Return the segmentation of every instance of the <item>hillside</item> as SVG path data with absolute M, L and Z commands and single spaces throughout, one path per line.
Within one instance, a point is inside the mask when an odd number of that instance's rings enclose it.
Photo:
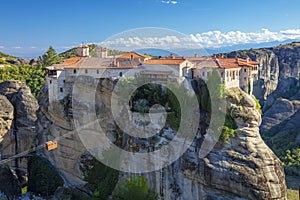
M 59 56 L 63 59 L 71 58 L 72 57 L 76 57 L 77 55 L 77 48 L 75 48 L 77 47 L 73 48 L 59 54 Z M 92 57 L 96 56 L 96 52 L 98 48 L 102 48 L 101 47 L 94 44 L 90 44 L 89 46 L 88 44 L 90 51 L 90 56 Z M 125 53 L 125 52 L 117 50 L 108 49 L 108 56 L 114 56 L 119 55 L 123 53 Z
M 2 52 L 0 52 L 0 68 L 12 66 L 21 65 L 26 64 L 35 65 L 34 59 L 31 60 L 25 59 L 20 58 L 6 54 Z

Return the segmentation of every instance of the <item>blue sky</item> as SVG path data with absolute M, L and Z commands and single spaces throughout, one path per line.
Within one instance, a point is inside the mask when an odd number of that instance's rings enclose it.
M 204 0 L 175 0 L 171 1 L 153 0 L 67 0 L 11 0 L 1 2 L 0 23 L 0 51 L 22 56 L 39 54 L 52 45 L 59 51 L 78 45 L 82 42 L 89 43 L 98 43 L 117 33 L 135 28 L 150 27 L 161 27 L 175 30 L 191 36 L 198 42 L 204 42 L 204 46 L 208 48 L 230 45 L 236 41 L 240 43 L 261 42 L 266 42 L 274 40 L 296 39 L 300 38 L 300 0 L 222 0 L 218 1 Z

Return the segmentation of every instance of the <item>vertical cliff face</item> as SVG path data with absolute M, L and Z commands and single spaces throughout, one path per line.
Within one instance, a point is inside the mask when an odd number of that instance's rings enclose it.
M 296 94 L 299 89 L 299 83 L 300 51 L 300 43 L 295 42 L 290 44 L 277 46 L 272 48 L 254 49 L 249 50 L 232 52 L 227 54 L 228 57 L 242 57 L 247 55 L 251 57 L 253 60 L 257 60 L 260 64 L 259 69 L 258 81 L 254 83 L 253 93 L 256 97 L 260 99 L 265 106 L 264 110 L 267 110 L 274 102 L 276 98 L 281 97 L 288 99 L 292 98 Z
M 277 128 L 278 133 L 286 129 L 285 124 L 289 121 L 295 125 L 294 127 L 289 124 L 288 129 L 298 129 L 298 125 L 293 122 L 293 117 L 298 118 L 298 106 L 300 98 L 299 72 L 300 62 L 300 43 L 296 43 L 286 44 L 288 45 L 281 45 L 277 47 L 264 49 L 253 49 L 245 51 L 240 51 L 229 53 L 227 57 L 239 57 L 249 55 L 252 59 L 257 60 L 260 64 L 259 69 L 258 80 L 254 84 L 253 93 L 260 101 L 263 106 L 264 115 L 263 116 L 263 120 L 261 128 L 262 133 L 268 132 L 273 128 Z
M 260 127 L 260 131 L 263 137 L 268 144 L 283 161 L 290 162 L 284 159 L 287 154 L 288 150 L 291 151 L 300 147 L 300 126 L 299 122 L 300 118 L 300 112 L 299 108 L 300 102 L 299 66 L 300 60 L 300 42 L 295 42 L 290 44 L 282 45 L 276 47 L 264 49 L 253 49 L 245 51 L 239 51 L 228 54 L 231 57 L 248 55 L 253 59 L 259 61 L 260 65 L 259 70 L 259 80 L 254 83 L 254 89 L 253 93 L 260 101 L 263 106 L 263 114 L 262 123 Z M 292 165 L 286 168 L 286 170 L 288 177 L 293 176 L 293 180 L 299 179 L 300 174 L 299 171 L 299 165 Z M 288 181 L 287 183 L 289 188 L 297 189 L 300 182 Z M 294 177 L 298 174 L 297 178 Z M 292 156 L 298 156 L 296 154 Z
M 283 169 L 280 161 L 265 144 L 259 135 L 259 126 L 261 122 L 260 113 L 255 109 L 256 104 L 252 97 L 239 90 L 230 93 L 232 101 L 230 106 L 231 114 L 239 128 L 235 136 L 229 140 L 229 143 L 216 145 L 212 151 L 203 159 L 198 157 L 200 147 L 204 136 L 199 132 L 195 140 L 183 156 L 169 166 L 161 170 L 143 174 L 148 180 L 149 185 L 164 199 L 268 199 L 286 199 L 286 189 Z M 73 185 L 80 186 L 85 185 L 84 176 L 93 166 L 88 163 L 91 157 L 82 144 L 73 127 L 71 118 L 68 114 L 71 108 L 68 99 L 60 103 L 48 104 L 47 99 L 47 91 L 44 87 L 44 95 L 39 98 L 40 108 L 38 116 L 38 122 L 39 142 L 42 143 L 48 140 L 57 140 L 59 145 L 57 149 L 51 152 L 41 152 L 61 172 L 67 181 Z M 157 144 L 140 140 L 133 140 L 122 133 L 112 119 L 110 99 L 112 94 L 113 81 L 103 81 L 98 86 L 96 98 L 96 110 L 102 117 L 98 119 L 107 137 L 115 143 L 122 144 L 122 148 L 131 151 L 139 151 L 143 152 L 147 149 L 158 148 Z M 157 136 L 156 141 L 170 142 L 175 133 L 172 129 L 164 129 Z M 85 102 L 77 102 L 77 106 L 83 109 L 92 109 L 94 105 L 90 105 Z M 83 84 L 84 92 L 88 94 L 95 92 L 90 86 Z M 122 173 L 121 177 L 137 176 L 134 174 Z
M 13 156 L 16 152 L 20 153 L 27 150 L 32 146 L 35 133 L 35 123 L 37 119 L 36 112 L 39 106 L 37 100 L 33 97 L 29 88 L 23 83 L 19 81 L 8 81 L 0 83 L 1 108 L 1 119 L 2 123 L 1 134 L 2 138 L 1 147 L 1 152 L 6 156 Z M 24 159 L 19 161 L 20 167 L 26 171 L 27 165 Z M 11 165 L 13 165 L 16 163 L 12 162 Z

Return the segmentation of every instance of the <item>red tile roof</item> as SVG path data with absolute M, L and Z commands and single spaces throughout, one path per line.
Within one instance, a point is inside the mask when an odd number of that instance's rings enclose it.
M 148 60 L 142 63 L 145 65 L 178 65 L 184 62 L 185 61 L 187 60 L 184 59 L 157 59 L 153 60 Z
M 144 55 L 134 52 L 131 52 L 123 54 L 115 57 L 118 59 L 129 59 L 133 58 L 131 59 L 140 58 L 147 58 L 149 59 L 153 57 L 146 55 Z
M 219 67 L 224 69 L 233 68 L 250 67 L 254 67 L 254 65 L 258 65 L 260 63 L 252 61 L 248 60 L 248 61 L 243 59 L 237 58 L 219 58 L 215 60 L 218 63 Z

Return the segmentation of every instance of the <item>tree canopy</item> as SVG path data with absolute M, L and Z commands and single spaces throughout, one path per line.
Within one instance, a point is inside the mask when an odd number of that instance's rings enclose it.
M 41 58 L 43 67 L 50 66 L 54 64 L 57 64 L 61 62 L 61 60 L 59 56 L 57 54 L 55 50 L 52 46 L 50 46 L 46 53 L 42 55 L 42 57 Z

